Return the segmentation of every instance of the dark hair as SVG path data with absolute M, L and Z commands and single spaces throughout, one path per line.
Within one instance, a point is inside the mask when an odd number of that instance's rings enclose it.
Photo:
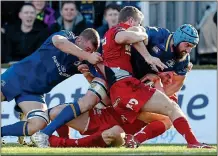
M 85 29 L 85 30 L 81 32 L 79 36 L 83 36 L 86 40 L 91 41 L 91 42 L 96 50 L 99 48 L 100 44 L 100 38 L 98 33 L 95 29 L 91 28 L 89 28 Z
M 61 4 L 61 9 L 63 9 L 64 5 L 67 4 L 74 4 L 77 11 L 78 9 L 76 3 L 73 1 L 62 1 Z
M 132 18 L 136 20 L 137 20 L 144 17 L 144 16 L 140 10 L 135 7 L 131 6 L 124 6 L 126 7 L 122 8 L 119 14 L 119 22 L 125 22 L 129 20 L 129 18 L 133 17 Z
M 21 12 L 24 6 L 32 6 L 35 10 L 35 6 L 31 3 L 24 3 L 20 8 L 19 12 Z
M 121 10 L 120 6 L 119 6 L 115 4 L 109 4 L 109 6 L 108 4 L 104 10 L 104 15 L 106 15 L 106 14 L 109 9 L 116 10 L 119 12 L 120 12 L 120 8 Z

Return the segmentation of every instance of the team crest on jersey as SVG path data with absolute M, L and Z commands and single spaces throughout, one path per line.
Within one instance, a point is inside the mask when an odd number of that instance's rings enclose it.
M 157 55 L 160 51 L 160 49 L 156 46 L 155 45 L 152 49 Z
M 62 65 L 61 64 L 61 68 L 62 72 L 66 72 L 66 67 Z
M 106 38 L 103 38 L 101 41 L 102 45 L 105 45 L 106 43 Z
M 175 60 L 173 59 L 169 60 L 166 62 L 166 64 L 167 66 L 172 68 L 175 64 Z
M 76 61 L 75 60 L 74 65 L 78 67 L 82 62 L 80 61 Z
M 119 98 L 117 98 L 113 104 L 113 108 L 115 108 L 119 103 L 121 99 Z

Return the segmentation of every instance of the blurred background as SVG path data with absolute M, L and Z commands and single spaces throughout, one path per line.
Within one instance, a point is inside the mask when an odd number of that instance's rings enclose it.
M 34 52 L 43 42 L 49 35 L 60 30 L 65 29 L 73 31 L 77 36 L 84 28 L 91 27 L 97 29 L 101 37 L 101 39 L 108 28 L 116 24 L 120 8 L 129 5 L 135 6 L 141 10 L 145 17 L 142 25 L 157 26 L 166 28 L 173 32 L 182 24 L 189 23 L 196 27 L 200 36 L 200 42 L 197 48 L 195 48 L 191 54 L 191 60 L 193 64 L 216 64 L 217 62 L 217 1 L 185 2 L 172 2 L 174 1 L 162 2 L 122 1 L 74 1 L 37 1 L 34 0 L 30 1 L 1 1 L 1 63 L 12 63 L 18 61 Z M 35 7 L 36 15 L 30 13 L 34 9 L 30 6 L 22 6 L 26 3 L 30 3 Z

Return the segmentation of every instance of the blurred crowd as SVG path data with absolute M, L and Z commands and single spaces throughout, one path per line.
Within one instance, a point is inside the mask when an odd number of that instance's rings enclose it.
M 75 35 L 79 35 L 84 29 L 89 27 L 94 28 L 98 31 L 101 38 L 102 39 L 106 31 L 110 28 L 118 23 L 118 18 L 119 12 L 122 7 L 127 5 L 131 5 L 141 9 L 138 1 L 70 1 L 52 1 L 52 6 L 50 1 L 43 1 L 29 0 L 27 1 L 5 1 L 1 2 L 1 14 L 2 18 L 1 23 L 1 63 L 10 63 L 18 61 L 29 55 L 35 51 L 46 39 L 51 34 L 61 30 L 71 30 Z M 101 52 L 101 46 L 98 51 Z M 215 16 L 213 20 L 216 20 Z

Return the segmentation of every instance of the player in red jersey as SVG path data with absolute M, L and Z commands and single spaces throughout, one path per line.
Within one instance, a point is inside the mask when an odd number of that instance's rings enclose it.
M 139 115 L 145 119 L 146 123 L 139 120 L 134 121 L 132 124 L 122 124 L 118 115 L 114 111 L 112 107 L 108 107 L 102 109 L 94 108 L 88 112 L 84 113 L 78 118 L 71 121 L 66 125 L 77 130 L 84 135 L 91 135 L 85 138 L 77 139 L 70 139 L 63 136 L 51 136 L 49 139 L 51 147 L 91 147 L 95 146 L 99 147 L 116 146 L 120 146 L 125 142 L 125 146 L 133 148 L 139 146 L 139 144 L 145 141 L 153 138 L 163 133 L 170 128 L 172 124 L 167 116 L 162 115 L 154 113 L 144 112 Z M 149 74 L 141 80 L 144 81 L 149 80 L 153 82 L 155 87 L 162 90 L 160 86 L 161 81 L 157 76 Z M 49 114 L 51 119 L 54 119 L 59 113 L 66 105 L 59 105 L 59 106 L 52 108 Z M 80 65 L 79 69 L 84 75 L 90 83 L 92 81 L 93 77 L 88 74 L 88 67 L 85 67 L 85 65 Z M 169 71 L 165 73 L 161 73 L 160 76 L 165 84 L 170 83 L 172 79 L 168 80 L 171 74 Z M 109 103 L 108 97 L 105 97 L 103 103 Z M 93 99 L 92 101 L 97 101 Z
M 69 139 L 69 135 L 67 138 L 63 135 L 58 137 L 52 135 L 49 140 L 51 147 L 91 147 L 95 146 L 102 147 L 107 147 L 108 145 L 115 146 L 121 146 L 124 142 L 124 138 L 125 134 L 129 134 L 133 135 L 137 132 L 135 137 L 140 139 L 138 139 L 140 143 L 157 136 L 163 133 L 171 127 L 171 123 L 168 117 L 163 115 L 153 113 L 145 112 L 139 114 L 145 119 L 144 122 L 137 120 L 131 124 L 127 124 L 123 125 L 121 119 L 113 109 L 114 108 L 110 107 L 104 108 L 106 107 L 100 109 L 96 108 L 91 109 L 90 111 L 83 114 L 79 117 L 67 123 L 67 125 L 77 130 L 84 135 L 91 135 L 85 138 L 77 139 Z M 79 69 L 90 83 L 93 81 L 99 81 L 98 77 L 93 80 L 93 77 L 89 73 L 87 67 L 84 65 L 80 65 Z M 54 119 L 59 113 L 66 105 L 60 105 L 53 108 L 49 111 L 50 119 Z M 89 105 L 93 103 L 99 99 L 95 96 L 91 97 Z M 104 104 L 110 104 L 110 99 L 104 96 L 103 101 Z M 93 89 L 100 94 L 99 90 Z M 141 130 L 142 128 L 142 133 L 137 133 Z M 65 132 L 66 135 L 70 132 Z M 160 124 L 153 124 L 158 122 Z M 129 141 L 127 146 L 129 146 Z
M 104 74 L 108 83 L 110 92 L 110 97 L 114 108 L 117 113 L 121 116 L 123 120 L 123 124 L 129 123 L 133 123 L 137 119 L 141 120 L 145 120 L 139 116 L 139 112 L 150 112 L 162 114 L 168 116 L 176 129 L 186 140 L 188 144 L 188 147 L 208 148 L 210 146 L 206 146 L 198 141 L 194 135 L 184 114 L 177 103 L 169 99 L 166 95 L 159 91 L 153 88 L 147 87 L 137 79 L 132 76 L 132 68 L 130 60 L 130 54 L 129 47 L 131 43 L 136 49 L 144 58 L 147 63 L 152 65 L 155 69 L 156 65 L 162 69 L 166 66 L 163 66 L 159 59 L 154 59 L 148 52 L 144 44 L 148 44 L 145 42 L 149 42 L 149 38 L 144 37 L 141 38 L 127 29 L 133 26 L 137 26 L 141 23 L 142 19 L 142 14 L 137 8 L 133 7 L 127 6 L 120 11 L 119 20 L 120 23 L 116 26 L 108 30 L 105 35 L 103 46 L 103 59 L 104 69 L 100 65 L 98 66 Z M 190 52 L 191 48 L 189 47 L 183 50 Z M 194 39 L 197 45 L 199 38 Z

